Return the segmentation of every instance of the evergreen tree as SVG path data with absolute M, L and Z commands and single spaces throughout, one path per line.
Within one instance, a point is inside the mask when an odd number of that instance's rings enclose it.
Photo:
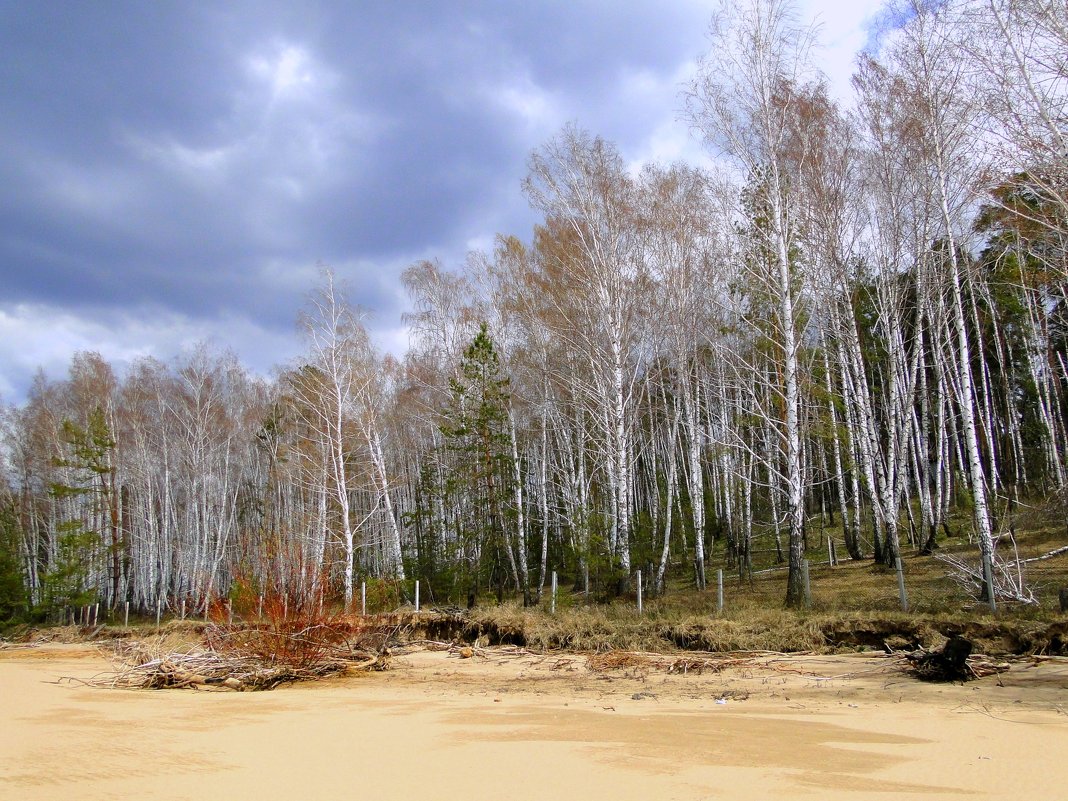
M 99 520 L 112 508 L 111 487 L 108 479 L 112 473 L 111 453 L 115 445 L 102 408 L 97 407 L 90 414 L 85 428 L 68 419 L 62 424 L 61 439 L 66 444 L 69 456 L 54 460 L 55 466 L 72 469 L 73 473 L 71 483 L 52 482 L 48 493 L 56 500 L 87 498 L 88 506 L 81 515 L 74 515 L 56 525 L 57 546 L 55 559 L 43 580 L 45 604 L 54 610 L 70 605 L 75 606 L 91 603 L 95 597 L 95 590 L 91 582 L 93 563 L 101 541 L 100 532 L 85 522 Z
M 19 552 L 20 529 L 13 505 L 9 503 L 3 503 L 0 507 L 0 622 L 11 619 L 24 610 L 27 605 L 27 595 L 24 583 L 23 567 Z
M 458 377 L 450 380 L 451 398 L 441 429 L 450 458 L 445 483 L 445 492 L 459 512 L 456 527 L 459 544 L 469 571 L 469 604 L 477 595 L 484 577 L 496 583 L 499 601 L 503 594 L 506 558 L 510 563 L 513 559 L 506 534 L 505 517 L 508 513 L 510 440 L 508 423 L 509 379 L 501 374 L 500 361 L 484 323 L 463 356 Z

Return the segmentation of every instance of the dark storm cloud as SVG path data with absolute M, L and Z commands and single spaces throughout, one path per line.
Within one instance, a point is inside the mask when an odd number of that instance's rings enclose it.
M 0 12 L 0 313 L 11 331 L 30 307 L 103 321 L 110 311 L 147 319 L 162 309 L 194 330 L 199 320 L 210 333 L 226 329 L 223 320 L 241 318 L 275 334 L 288 330 L 319 263 L 333 264 L 352 286 L 353 300 L 374 311 L 380 327 L 396 326 L 400 312 L 399 271 L 411 260 L 436 255 L 458 260 L 471 241 L 483 241 L 498 230 L 524 234 L 533 219 L 518 190 L 528 153 L 570 119 L 616 141 L 625 149 L 639 146 L 676 106 L 674 74 L 701 51 L 708 12 L 701 4 L 533 3 L 48 3 L 1 2 Z M 627 88 L 633 76 L 649 76 L 667 88 L 655 107 Z M 0 372 L 10 387 L 25 383 L 15 366 L 0 353 Z M 271 362 L 271 354 L 241 353 L 258 366 Z M 138 336 L 151 338 L 151 327 L 137 323 Z

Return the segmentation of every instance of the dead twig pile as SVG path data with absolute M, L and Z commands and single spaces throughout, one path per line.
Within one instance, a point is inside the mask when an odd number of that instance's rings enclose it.
M 602 653 L 590 654 L 586 659 L 588 669 L 593 672 L 604 672 L 613 670 L 640 669 L 656 667 L 657 657 L 621 650 L 612 650 Z
M 1008 537 L 1014 550 L 1015 558 L 1007 561 L 995 550 L 991 564 L 994 599 L 1003 602 L 1019 603 L 1025 605 L 1036 605 L 1038 601 L 1032 590 L 1026 584 L 1022 567 L 1025 560 L 1020 559 L 1015 539 L 1010 533 Z M 982 562 L 972 562 L 954 554 L 939 554 L 934 557 L 947 567 L 947 576 L 978 602 L 989 600 Z
M 372 650 L 364 644 L 373 638 L 380 641 L 374 650 L 384 650 L 387 638 L 382 640 L 380 632 L 367 632 L 346 625 L 315 621 L 290 620 L 282 624 L 262 626 L 212 626 L 204 632 L 204 642 L 208 650 L 234 656 L 255 658 L 264 663 L 284 665 L 300 669 L 335 660 L 347 661 L 353 653 Z
M 119 642 L 111 648 L 116 669 L 84 682 L 90 686 L 132 689 L 198 688 L 237 690 L 269 690 L 286 683 L 311 680 L 361 670 L 380 670 L 388 667 L 390 656 L 386 637 L 380 632 L 363 632 L 352 627 L 313 623 L 304 625 L 294 620 L 292 626 L 249 627 L 213 626 L 205 630 L 203 643 L 180 650 L 166 647 L 162 639 L 156 642 Z M 381 642 L 374 650 L 361 646 L 361 640 L 369 636 Z
M 269 690 L 286 683 L 316 679 L 345 672 L 351 663 L 330 661 L 302 668 L 285 665 L 268 665 L 255 658 L 223 655 L 213 651 L 199 649 L 185 653 L 172 653 L 137 664 L 118 666 L 114 672 L 95 677 L 85 682 L 89 686 L 130 689 L 203 688 L 237 690 Z

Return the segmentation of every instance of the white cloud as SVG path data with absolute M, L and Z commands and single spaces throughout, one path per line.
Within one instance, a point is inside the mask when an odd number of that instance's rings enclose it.
M 562 125 L 565 118 L 559 99 L 532 80 L 529 75 L 515 75 L 505 81 L 489 84 L 483 87 L 480 95 L 503 110 L 509 115 L 521 122 L 526 133 L 536 135 L 547 135 Z
M 271 258 L 265 260 L 259 264 L 255 281 L 260 284 L 271 286 L 272 292 L 283 293 L 299 298 L 319 283 L 320 267 L 310 262 Z
M 648 133 L 637 146 L 627 150 L 628 168 L 634 175 L 648 162 L 670 163 L 679 161 L 706 168 L 713 167 L 717 162 L 707 151 L 698 137 L 680 117 L 681 93 L 697 70 L 697 59 L 690 59 L 680 63 L 672 73 L 659 75 L 648 70 L 635 70 L 621 75 L 618 89 L 620 101 L 633 108 L 644 110 L 651 120 Z M 826 75 L 831 96 L 846 108 L 852 105 L 852 78 L 856 56 L 868 42 L 871 27 L 887 0 L 852 0 L 848 4 L 837 0 L 798 0 L 798 21 L 802 24 L 814 23 L 818 26 L 817 45 L 812 54 L 816 65 Z
M 411 329 L 404 325 L 374 329 L 370 332 L 372 341 L 379 352 L 383 354 L 388 354 L 398 359 L 403 358 L 404 354 L 409 350 L 410 344 Z
M 855 68 L 855 57 L 868 43 L 870 27 L 886 4 L 886 0 L 852 0 L 845 2 L 838 0 L 799 0 L 799 10 L 803 21 L 815 21 L 819 27 L 818 36 L 819 45 L 813 54 L 820 69 L 827 75 L 830 94 L 833 98 L 847 107 L 852 105 L 852 94 L 851 78 Z
M 713 166 L 714 161 L 702 144 L 696 134 L 690 131 L 687 123 L 674 119 L 664 121 L 657 125 L 634 152 L 632 158 L 628 160 L 628 170 L 633 175 L 637 175 L 644 164 L 655 163 L 666 165 L 680 162 L 708 169 Z
M 247 62 L 248 69 L 252 76 L 265 84 L 270 90 L 272 100 L 278 100 L 298 97 L 310 91 L 314 91 L 328 74 L 319 66 L 315 64 L 309 52 L 301 46 L 290 44 L 279 44 L 270 48 L 271 52 L 257 54 L 250 57 Z
M 681 114 L 681 93 L 697 70 L 697 60 L 690 59 L 679 63 L 672 72 L 660 76 L 645 70 L 624 73 L 620 81 L 620 93 L 627 103 L 637 109 L 661 108 L 659 118 L 638 145 L 627 152 L 628 170 L 635 176 L 646 163 L 668 164 L 682 162 L 701 167 L 710 167 L 712 161 L 699 139 L 690 129 Z
M 481 233 L 468 238 L 465 243 L 465 247 L 467 251 L 478 251 L 488 253 L 493 252 L 495 241 L 495 235 L 487 233 Z
M 97 351 L 120 372 L 139 358 L 150 356 L 167 361 L 205 341 L 220 347 L 234 350 L 245 365 L 258 374 L 266 376 L 273 365 L 292 358 L 299 348 L 296 333 L 283 333 L 267 330 L 248 318 L 235 316 L 198 321 L 173 312 L 158 311 L 135 313 L 109 313 L 99 318 L 81 316 L 53 306 L 38 304 L 17 304 L 0 308 L 0 396 L 16 402 L 29 383 L 28 378 L 40 367 L 51 378 L 61 378 L 66 374 L 71 356 L 78 351 Z

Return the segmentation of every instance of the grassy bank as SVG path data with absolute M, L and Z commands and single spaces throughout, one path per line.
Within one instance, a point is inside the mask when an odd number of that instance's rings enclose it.
M 709 589 L 700 592 L 678 581 L 660 598 L 644 598 L 643 613 L 638 615 L 635 592 L 605 604 L 589 604 L 580 593 L 559 593 L 556 613 L 550 615 L 546 598 L 539 608 L 525 609 L 516 603 L 481 607 L 471 612 L 469 633 L 493 641 L 522 643 L 530 647 L 601 651 L 614 648 L 656 651 L 664 649 L 806 651 L 824 652 L 870 648 L 938 647 L 949 635 L 962 634 L 975 642 L 977 649 L 993 654 L 1068 653 L 1068 617 L 1059 610 L 1059 589 L 1068 586 L 1068 553 L 1028 562 L 1065 545 L 1064 522 L 1046 521 L 1018 534 L 1016 544 L 1024 580 L 1037 602 L 1033 604 L 1001 603 L 996 614 L 950 577 L 950 569 L 937 556 L 906 552 L 902 560 L 909 610 L 902 611 L 896 573 L 869 560 L 849 561 L 843 551 L 839 532 L 828 530 L 814 534 L 808 552 L 812 601 L 809 609 L 784 610 L 786 569 L 775 564 L 773 541 L 763 541 L 752 578 L 741 579 L 722 553 L 713 550 L 709 565 Z M 976 547 L 962 538 L 945 541 L 936 553 L 977 561 Z M 839 565 L 830 566 L 825 537 L 837 534 Z M 718 610 L 717 570 L 724 570 L 724 608 Z M 1001 544 L 1002 555 L 1016 558 L 1008 541 Z
M 352 619 L 353 629 L 369 628 L 382 633 L 383 644 L 426 640 L 475 643 L 482 645 L 513 644 L 539 651 L 560 650 L 590 652 L 621 650 L 669 653 L 679 651 L 758 651 L 835 653 L 874 649 L 938 648 L 955 633 L 972 640 L 977 651 L 992 655 L 1027 654 L 1068 655 L 1068 615 L 970 614 L 966 615 L 864 611 L 799 611 L 755 607 L 716 614 L 688 611 L 679 604 L 652 604 L 640 617 L 634 607 L 621 602 L 608 605 L 574 606 L 551 613 L 546 608 L 524 608 L 514 603 L 476 608 L 470 612 L 407 611 Z M 32 628 L 24 625 L 10 628 L 3 634 L 8 640 L 74 642 L 125 639 L 158 641 L 176 649 L 200 643 L 208 626 L 200 621 L 170 620 L 157 629 L 154 625 L 121 626 Z
M 677 650 L 806 652 L 829 653 L 870 649 L 938 648 L 955 633 L 974 641 L 977 650 L 989 654 L 1068 654 L 1068 619 L 1050 620 L 981 615 L 968 617 L 922 614 L 858 612 L 842 613 L 759 609 L 729 616 L 653 613 L 640 616 L 618 606 L 572 609 L 554 615 L 515 606 L 478 609 L 464 627 L 464 636 L 489 644 L 510 642 L 539 650 L 560 649 L 584 651 L 631 650 L 660 652 Z

